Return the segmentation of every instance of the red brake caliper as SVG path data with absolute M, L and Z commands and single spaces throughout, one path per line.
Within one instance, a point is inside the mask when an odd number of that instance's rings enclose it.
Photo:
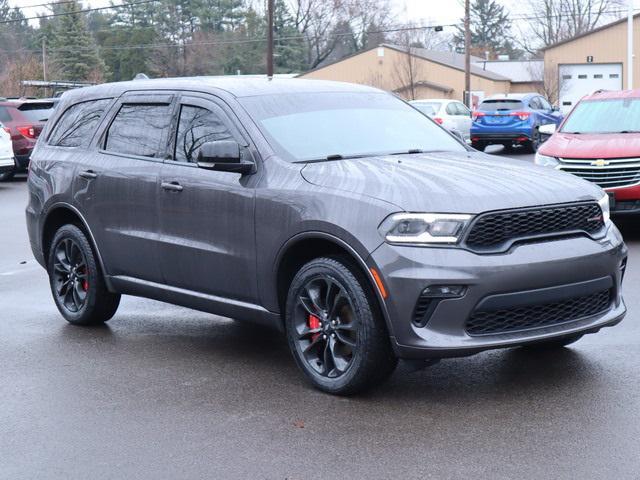
M 321 327 L 321 323 L 319 318 L 313 315 L 309 314 L 308 319 L 308 327 L 312 330 L 318 329 Z M 319 332 L 311 335 L 311 340 L 315 342 L 316 338 L 321 334 Z

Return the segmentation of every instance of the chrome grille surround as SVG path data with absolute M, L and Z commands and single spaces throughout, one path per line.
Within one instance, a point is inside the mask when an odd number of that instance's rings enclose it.
M 640 157 L 633 157 L 631 158 L 599 159 L 587 159 L 557 158 L 560 163 L 557 169 L 574 175 L 596 184 L 605 189 L 612 188 L 628 187 L 640 184 Z

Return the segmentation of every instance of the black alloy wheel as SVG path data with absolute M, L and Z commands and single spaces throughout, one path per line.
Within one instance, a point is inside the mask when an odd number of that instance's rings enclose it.
M 89 287 L 87 264 L 86 259 L 77 243 L 72 238 L 66 238 L 57 244 L 53 256 L 53 262 L 54 270 L 53 275 L 54 287 L 54 292 L 57 296 L 58 302 L 71 312 L 76 313 L 80 311 L 85 304 Z
M 322 376 L 333 378 L 337 377 L 345 373 L 351 364 L 357 343 L 357 321 L 351 301 L 343 288 L 336 279 L 326 274 L 321 274 L 316 277 L 308 280 L 297 296 L 295 312 L 295 324 L 298 346 L 309 366 Z

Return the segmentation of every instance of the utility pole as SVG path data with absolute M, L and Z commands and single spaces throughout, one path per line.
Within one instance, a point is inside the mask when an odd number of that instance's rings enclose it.
M 44 36 L 42 39 L 42 63 L 43 77 L 43 81 L 47 81 L 46 59 L 46 39 Z M 46 95 L 47 91 L 45 86 L 44 91 L 46 97 Z
M 273 36 L 274 18 L 274 0 L 268 0 L 268 22 L 267 43 L 268 41 L 267 50 L 267 57 L 266 61 L 267 65 L 267 74 L 268 78 L 272 78 L 274 74 L 274 40 Z
M 634 14 L 634 7 L 633 9 L 634 0 L 628 0 L 628 10 L 627 53 L 627 89 L 633 89 L 634 85 L 633 83 L 634 65 L 634 55 L 633 51 L 634 45 L 634 36 L 633 32 Z
M 471 89 L 470 66 L 470 53 L 471 41 L 470 18 L 470 0 L 465 0 L 464 28 L 465 60 L 465 83 L 464 102 L 467 107 L 471 108 Z

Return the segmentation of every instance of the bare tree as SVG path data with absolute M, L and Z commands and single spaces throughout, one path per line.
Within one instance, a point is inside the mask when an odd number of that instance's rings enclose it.
M 293 0 L 292 3 L 295 26 L 304 38 L 307 43 L 308 49 L 308 63 L 310 68 L 315 68 L 327 58 L 333 51 L 338 41 L 338 37 L 331 34 L 340 20 L 340 14 L 343 10 L 342 5 L 342 0 Z
M 559 102 L 560 97 L 566 88 L 566 84 L 559 78 L 558 69 L 556 65 L 545 67 L 543 62 L 528 62 L 527 69 L 532 79 L 536 85 L 536 92 L 548 99 L 551 103 L 556 104 Z
M 522 45 L 528 52 L 533 53 L 541 48 L 590 31 L 606 21 L 619 16 L 623 13 L 620 8 L 626 0 L 526 0 L 530 11 L 537 13 L 530 18 L 523 30 L 521 28 Z
M 396 42 L 402 51 L 402 59 L 394 65 L 393 77 L 398 87 L 394 90 L 410 100 L 415 100 L 417 95 L 417 89 L 421 74 L 421 61 L 415 54 L 415 33 L 409 30 L 403 31 L 396 39 Z

